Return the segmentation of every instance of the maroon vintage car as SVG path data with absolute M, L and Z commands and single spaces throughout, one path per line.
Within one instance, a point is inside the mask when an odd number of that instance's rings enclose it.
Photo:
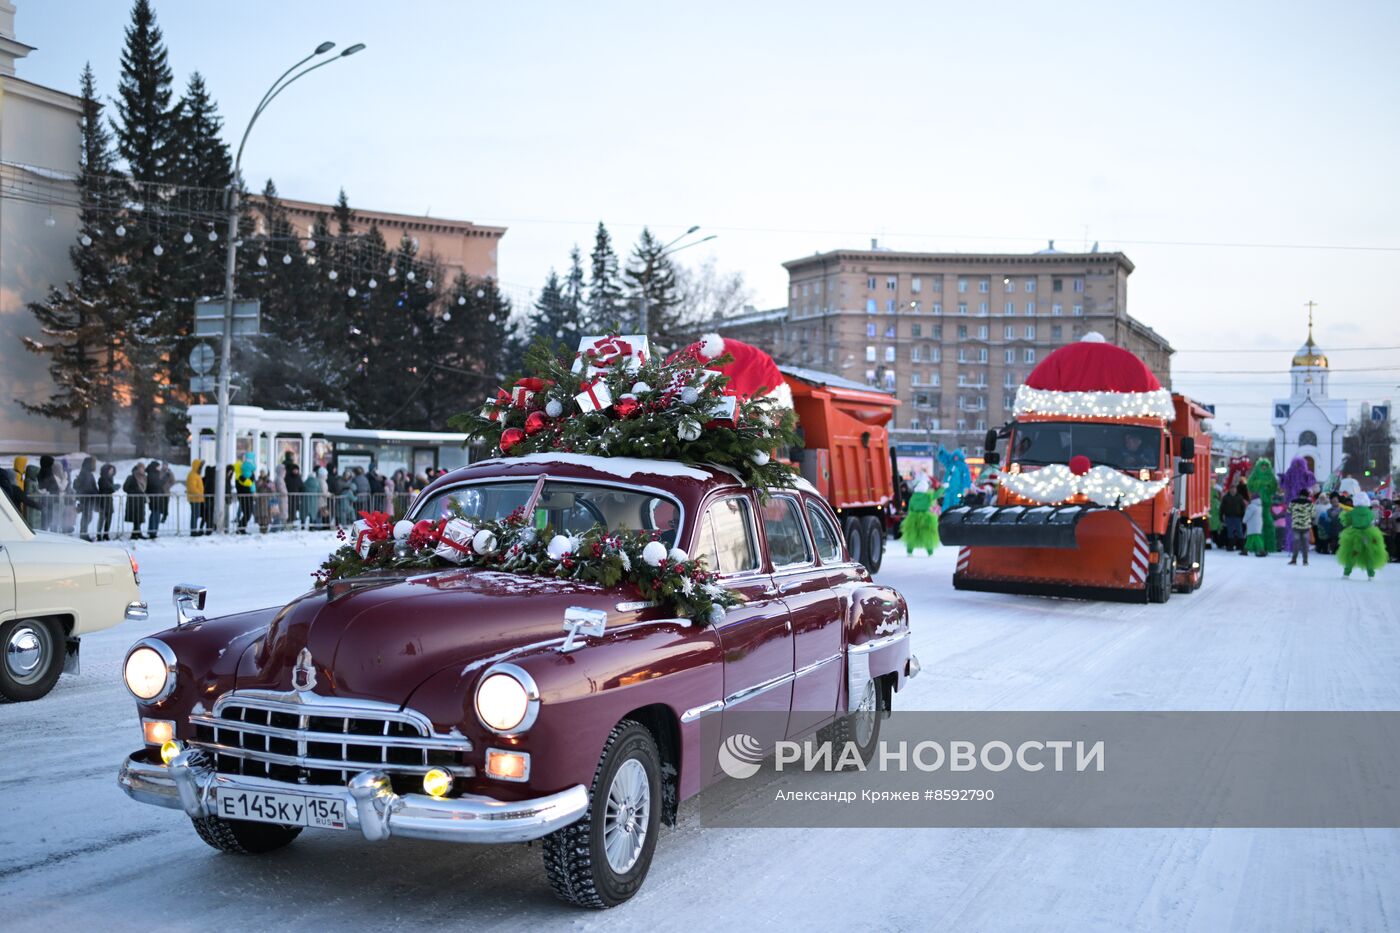
M 724 585 L 746 598 L 714 624 L 697 624 L 622 588 L 466 567 L 337 581 L 280 607 L 212 619 L 185 617 L 203 598 L 195 587 L 176 588 L 180 625 L 132 646 L 125 674 L 140 711 L 145 744 L 122 764 L 119 783 L 137 801 L 186 810 L 203 840 L 225 852 L 260 853 L 288 844 L 306 827 L 359 831 L 371 842 L 397 836 L 464 842 L 508 842 L 542 838 L 545 866 L 557 893 L 580 906 L 609 907 L 633 895 L 647 874 L 661 822 L 673 823 L 679 804 L 722 776 L 713 753 L 702 750 L 701 729 L 750 711 L 768 711 L 769 739 L 798 738 L 820 730 L 873 753 L 881 712 L 918 667 L 910 652 L 907 604 L 849 559 L 830 506 L 808 486 L 772 491 L 766 498 L 722 471 L 665 462 L 561 454 L 505 458 L 478 463 L 440 478 L 417 500 L 413 519 L 454 512 L 486 517 L 531 514 L 539 527 L 566 531 L 602 526 L 656 531 L 663 542 L 706 557 Z

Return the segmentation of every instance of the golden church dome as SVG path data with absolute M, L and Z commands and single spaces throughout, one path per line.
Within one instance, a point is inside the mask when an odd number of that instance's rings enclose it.
M 1308 367 L 1327 368 L 1329 364 L 1326 356 L 1315 343 L 1313 339 L 1310 325 L 1307 341 L 1293 357 L 1292 366 L 1297 367 Z

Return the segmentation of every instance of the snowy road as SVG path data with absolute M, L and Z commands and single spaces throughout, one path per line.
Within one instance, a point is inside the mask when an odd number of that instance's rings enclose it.
M 333 543 L 329 534 L 268 540 L 159 542 L 139 550 L 152 618 L 84 639 L 82 676 L 65 678 L 46 700 L 0 708 L 0 929 L 13 930 L 331 929 L 609 927 L 694 931 L 720 927 L 840 929 L 1400 929 L 1400 830 L 702 830 L 693 814 L 662 834 L 650 877 L 634 901 L 602 915 L 565 907 L 550 895 L 536 849 L 523 846 L 473 848 L 409 841 L 370 845 L 348 834 L 308 832 L 289 849 L 256 859 L 220 855 L 199 842 L 182 814 L 131 803 L 114 784 L 120 759 L 140 743 L 134 706 L 119 681 L 119 664 L 129 643 L 174 622 L 167 596 L 174 582 L 206 582 L 213 614 L 284 601 L 307 587 L 310 571 Z M 1089 604 L 956 592 L 951 589 L 952 549 L 930 560 L 891 555 L 880 579 L 903 590 L 914 609 L 915 649 L 925 670 L 896 701 L 902 709 L 1400 710 L 1400 567 L 1392 565 L 1374 582 L 1343 580 L 1334 561 L 1320 557 L 1308 568 L 1211 552 L 1205 589 L 1160 606 Z

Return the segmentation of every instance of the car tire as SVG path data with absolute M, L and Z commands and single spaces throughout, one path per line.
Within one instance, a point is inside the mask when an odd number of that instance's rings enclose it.
M 863 764 L 868 765 L 872 762 L 878 745 L 881 721 L 890 709 L 890 696 L 881 681 L 869 679 L 858 710 L 840 718 L 822 730 L 818 737 L 819 741 L 832 743 L 833 760 L 839 760 L 847 743 L 853 744 Z
M 885 544 L 884 530 L 879 518 L 875 516 L 866 516 L 861 521 L 864 543 L 864 559 L 862 563 L 872 575 L 878 572 L 882 563 Z
M 237 820 L 229 820 L 215 816 L 198 817 L 190 819 L 200 838 L 211 847 L 226 853 L 241 855 L 256 855 L 271 852 L 289 845 L 302 831 L 302 827 Z
M 853 562 L 864 565 L 865 551 L 864 535 L 862 531 L 860 519 L 856 516 L 847 516 L 843 522 L 843 530 L 849 559 Z
M 631 898 L 643 884 L 654 854 L 663 803 L 660 756 L 652 733 L 636 721 L 624 720 L 614 728 L 605 743 L 590 791 L 590 805 L 584 816 L 576 822 L 543 838 L 543 861 L 552 888 L 561 899 L 577 906 L 599 909 L 613 907 Z
M 1174 588 L 1175 560 L 1164 550 L 1160 556 L 1156 571 L 1150 573 L 1147 583 L 1147 597 L 1149 602 L 1163 604 L 1169 600 Z
M 64 662 L 65 638 L 61 625 L 57 621 L 46 619 L 15 619 L 0 625 L 0 651 L 4 651 L 0 663 L 0 700 L 19 702 L 37 700 L 48 694 L 54 687 L 62 671 Z

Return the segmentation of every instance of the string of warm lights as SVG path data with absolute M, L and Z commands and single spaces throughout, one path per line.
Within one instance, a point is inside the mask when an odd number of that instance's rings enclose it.
M 1086 392 L 1043 390 L 1023 385 L 1017 391 L 1014 411 L 1018 414 L 1035 414 L 1063 416 L 1073 418 L 1112 418 L 1153 417 L 1171 421 L 1175 415 L 1170 392 L 1164 388 L 1145 392 Z
M 1098 505 L 1128 507 L 1156 496 L 1168 483 L 1167 479 L 1145 480 L 1103 465 L 1095 466 L 1082 475 L 1075 474 L 1066 464 L 1053 464 L 1031 471 L 1010 471 L 1001 475 L 1000 484 L 1011 492 L 1028 500 L 1043 504 L 1059 504 L 1079 495 Z

